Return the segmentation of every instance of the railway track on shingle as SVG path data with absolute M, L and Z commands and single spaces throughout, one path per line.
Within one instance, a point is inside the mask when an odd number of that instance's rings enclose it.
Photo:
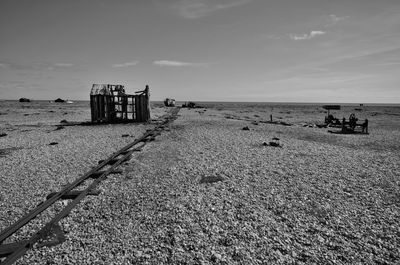
M 114 153 L 105 160 L 99 161 L 98 165 L 70 184 L 66 186 L 60 191 L 51 193 L 46 197 L 46 200 L 41 203 L 34 209 L 5 229 L 0 234 L 0 265 L 12 264 L 37 244 L 47 238 L 52 234 L 56 234 L 60 242 L 66 239 L 60 228 L 58 223 L 65 217 L 88 195 L 97 195 L 100 193 L 94 189 L 99 185 L 99 183 L 106 179 L 107 175 L 117 172 L 117 167 L 127 161 L 132 157 L 133 153 L 141 150 L 147 142 L 153 141 L 172 121 L 176 119 L 179 108 L 173 108 L 169 113 L 161 117 L 158 124 L 152 129 L 147 131 L 140 137 L 121 149 Z M 53 217 L 50 221 L 43 225 L 40 229 L 27 239 L 18 242 L 10 243 L 3 243 L 9 238 L 47 209 L 60 200 L 69 200 L 69 203 Z M 47 246 L 54 245 L 54 242 L 50 242 Z M 83 186 L 87 187 L 83 189 L 78 188 Z

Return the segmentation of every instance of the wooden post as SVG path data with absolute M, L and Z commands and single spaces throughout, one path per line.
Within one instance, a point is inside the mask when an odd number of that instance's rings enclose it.
M 109 121 L 111 120 L 110 103 L 110 99 L 108 95 L 103 96 L 105 97 L 105 110 L 106 120 Z
M 125 113 L 124 115 L 125 117 L 123 118 L 127 120 L 128 118 L 128 97 L 126 96 L 123 97 L 123 102 L 124 102 L 123 104 Z
M 141 106 L 142 118 L 142 122 L 148 121 L 146 119 L 146 97 L 144 93 L 141 97 Z
M 343 118 L 342 123 L 342 133 L 346 132 L 345 122 L 345 118 Z
M 145 111 L 144 109 L 145 113 L 145 121 L 149 121 L 150 119 L 150 96 L 149 87 L 150 86 L 146 85 L 144 97 L 145 97 L 145 107 L 144 105 Z
M 105 99 L 103 95 L 100 95 L 100 102 L 99 106 L 100 104 L 101 115 L 101 119 L 102 121 L 106 121 L 105 105 Z
M 90 100 L 91 116 L 91 120 L 93 123 L 95 119 L 95 115 L 94 104 L 93 95 L 90 95 Z
M 140 101 L 140 97 L 141 96 L 137 95 L 135 97 L 135 107 L 136 117 L 135 121 L 138 122 L 142 121 L 141 120 L 141 114 L 140 105 L 141 107 Z
M 95 97 L 96 103 L 96 120 L 97 122 L 101 122 L 101 110 L 100 99 L 100 95 L 96 95 Z

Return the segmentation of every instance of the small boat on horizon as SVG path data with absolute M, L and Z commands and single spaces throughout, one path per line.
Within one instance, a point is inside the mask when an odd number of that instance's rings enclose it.
M 71 104 L 74 103 L 74 102 L 70 100 L 66 100 L 65 103 Z

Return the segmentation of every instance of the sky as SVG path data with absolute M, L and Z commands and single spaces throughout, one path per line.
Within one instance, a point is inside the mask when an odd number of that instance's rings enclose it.
M 21 97 L 51 100 L 58 98 L 77 100 L 88 100 L 92 84 L 125 84 L 126 91 L 131 94 L 149 85 L 152 100 L 163 100 L 166 96 L 180 101 L 301 102 L 365 103 L 400 103 L 400 0 L 50 0 L 0 0 L 0 99 L 17 99 Z

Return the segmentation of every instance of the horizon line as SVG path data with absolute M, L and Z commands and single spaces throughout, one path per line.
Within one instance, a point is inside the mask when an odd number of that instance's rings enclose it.
M 378 105 L 376 104 L 391 105 L 400 105 L 400 102 L 396 103 L 397 102 L 341 102 L 333 101 L 329 102 L 311 101 L 228 101 L 210 100 L 212 101 L 206 100 L 177 100 L 175 99 L 176 102 L 188 102 L 215 103 L 275 103 L 286 104 L 290 103 L 297 104 L 353 104 L 357 105 L 364 104 L 371 104 Z M 54 102 L 54 99 L 29 99 L 32 101 L 49 101 Z M 85 101 L 90 102 L 90 99 L 67 99 L 65 100 L 78 101 Z M 19 99 L 1 99 L 0 97 L 0 101 L 19 101 Z M 164 98 L 159 100 L 150 100 L 150 102 L 164 102 Z

